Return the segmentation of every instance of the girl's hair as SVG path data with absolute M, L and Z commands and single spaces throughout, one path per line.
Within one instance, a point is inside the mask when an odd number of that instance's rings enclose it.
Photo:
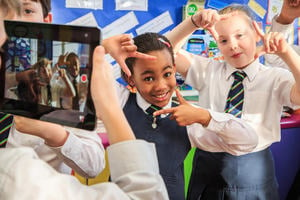
M 226 14 L 231 13 L 237 11 L 242 12 L 248 16 L 251 20 L 255 20 L 255 16 L 252 11 L 251 11 L 247 5 L 239 4 L 231 4 L 227 6 L 218 11 L 218 13 L 222 15 L 222 14 Z
M 34 0 L 32 1 L 40 2 L 42 6 L 43 14 L 44 18 L 48 16 L 48 15 L 51 10 L 51 0 Z
M 36 70 L 39 71 L 41 67 L 47 67 L 49 63 L 50 64 L 51 64 L 51 60 L 50 60 L 46 58 L 41 58 L 39 61 L 34 64 L 33 64 L 31 68 Z
M 172 60 L 173 65 L 175 63 L 174 58 L 173 49 L 169 40 L 164 36 L 158 33 L 155 33 L 149 32 L 136 36 L 134 39 L 133 37 L 134 43 L 137 47 L 137 51 L 143 53 L 147 53 L 151 51 L 157 51 L 166 49 L 170 53 Z M 133 67 L 135 63 L 137 58 L 133 57 L 128 57 L 125 61 L 131 73 L 133 74 Z M 122 71 L 121 70 L 121 74 L 125 81 L 127 78 L 126 74 Z
M 22 14 L 21 13 L 21 4 L 19 0 L 0 0 L 0 9 L 3 14 L 4 12 L 4 16 L 5 16 L 9 13 L 8 12 L 12 11 L 14 12 L 18 15 Z

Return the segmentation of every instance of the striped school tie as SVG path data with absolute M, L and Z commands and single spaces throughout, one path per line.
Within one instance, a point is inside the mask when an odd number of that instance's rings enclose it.
M 155 129 L 157 128 L 157 118 L 159 118 L 159 116 L 155 117 L 153 115 L 154 112 L 161 109 L 161 107 L 155 105 L 151 105 L 146 109 L 146 113 L 151 116 L 153 116 L 152 128 Z
M 13 117 L 14 116 L 10 114 L 0 113 L 0 148 L 4 148 L 6 145 L 9 133 L 10 128 L 12 125 Z
M 151 105 L 146 109 L 146 113 L 149 115 L 153 115 L 154 112 L 161 109 L 161 107 L 155 105 Z
M 244 89 L 242 81 L 243 81 L 246 76 L 247 76 L 245 72 L 242 72 L 236 71 L 232 74 L 234 77 L 234 81 L 230 89 L 226 103 L 225 112 L 225 113 L 229 113 L 239 118 L 241 117 L 244 99 Z

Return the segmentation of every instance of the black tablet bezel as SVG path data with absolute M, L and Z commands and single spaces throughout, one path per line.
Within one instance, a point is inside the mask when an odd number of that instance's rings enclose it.
M 88 44 L 89 46 L 89 69 L 87 73 L 88 81 L 88 92 L 84 112 L 69 110 L 22 101 L 13 99 L 9 99 L 5 97 L 5 75 L 6 69 L 5 65 L 6 53 L 8 48 L 6 44 L 3 46 L 4 52 L 2 59 L 0 74 L 1 85 L 0 86 L 0 112 L 4 112 L 27 117 L 60 124 L 77 128 L 89 130 L 94 130 L 96 123 L 96 117 L 93 103 L 90 92 L 90 88 L 92 65 L 92 56 L 94 48 L 101 43 L 101 32 L 99 28 L 93 27 L 71 25 L 67 25 L 44 23 L 38 23 L 28 22 L 12 21 L 4 20 L 6 32 L 8 37 L 13 37 L 30 38 L 40 40 L 45 40 L 69 42 Z M 76 122 L 72 119 L 75 115 Z M 69 120 L 68 116 L 72 116 Z M 81 116 L 81 120 L 79 120 L 79 116 Z

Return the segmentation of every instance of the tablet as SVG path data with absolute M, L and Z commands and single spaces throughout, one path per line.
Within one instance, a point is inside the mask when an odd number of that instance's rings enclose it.
M 5 27 L 8 38 L 3 48 L 5 53 L 2 56 L 2 63 L 0 73 L 1 78 L 0 99 L 0 112 L 4 112 L 40 120 L 57 123 L 62 125 L 89 130 L 95 129 L 96 119 L 94 107 L 90 92 L 90 88 L 92 65 L 92 56 L 94 48 L 100 44 L 101 32 L 97 27 L 92 27 L 43 23 L 22 22 L 14 21 L 5 21 Z

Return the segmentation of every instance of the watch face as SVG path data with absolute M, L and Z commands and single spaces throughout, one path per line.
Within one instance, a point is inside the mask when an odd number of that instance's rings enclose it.
M 19 115 L 51 122 L 73 127 L 91 130 L 95 129 L 96 119 L 93 102 L 90 93 L 90 85 L 92 66 L 92 54 L 94 49 L 100 42 L 100 29 L 93 27 L 86 27 L 41 23 L 37 23 L 10 21 L 5 21 L 5 26 L 8 37 L 7 41 L 4 46 L 4 53 L 2 57 L 1 82 L 0 111 Z

